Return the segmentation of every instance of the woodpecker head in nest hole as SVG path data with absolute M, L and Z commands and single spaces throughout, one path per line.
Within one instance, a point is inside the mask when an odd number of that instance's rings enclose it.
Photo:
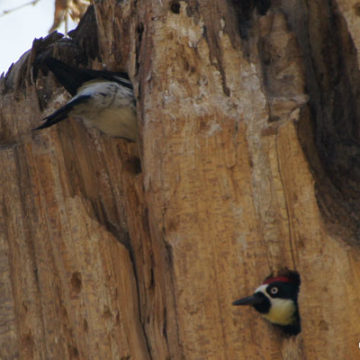
M 266 319 L 274 325 L 280 328 L 286 335 L 296 335 L 301 331 L 300 320 L 298 305 L 298 295 L 300 284 L 300 277 L 298 273 L 294 271 L 286 270 L 285 272 L 274 277 L 274 276 L 267 277 L 264 281 L 255 291 L 253 295 L 234 301 L 233 305 L 239 306 L 244 305 L 251 305 Z

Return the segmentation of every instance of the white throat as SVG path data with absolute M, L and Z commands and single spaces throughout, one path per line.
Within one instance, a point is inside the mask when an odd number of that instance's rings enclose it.
M 294 321 L 294 317 L 296 309 L 295 303 L 291 299 L 277 298 L 273 298 L 266 292 L 267 284 L 266 285 L 262 285 L 255 290 L 255 293 L 260 292 L 264 294 L 269 300 L 271 304 L 270 311 L 266 314 L 262 314 L 262 316 L 271 322 L 280 325 L 291 325 Z

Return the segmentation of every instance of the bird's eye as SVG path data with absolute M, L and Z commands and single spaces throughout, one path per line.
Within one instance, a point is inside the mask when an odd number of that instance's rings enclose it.
M 278 293 L 279 291 L 278 287 L 275 286 L 271 288 L 270 291 L 272 295 L 274 295 Z

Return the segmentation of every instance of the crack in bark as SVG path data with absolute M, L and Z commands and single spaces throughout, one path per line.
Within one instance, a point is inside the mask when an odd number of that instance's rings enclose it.
M 153 359 L 151 349 L 150 341 L 147 333 L 145 327 L 145 325 L 141 318 L 141 305 L 139 280 L 137 271 L 136 262 L 133 250 L 131 245 L 130 242 L 127 248 L 129 253 L 130 260 L 133 268 L 133 272 L 135 280 L 136 289 L 137 295 L 137 304 L 139 317 L 138 320 L 140 324 L 142 331 L 143 338 L 144 338 L 147 351 L 150 360 L 152 360 Z M 131 238 L 130 241 L 131 243 Z
M 285 207 L 286 209 L 289 238 L 290 252 L 294 269 L 296 270 L 296 266 L 295 253 L 293 244 L 292 227 L 291 221 L 292 217 L 289 210 L 289 203 L 288 194 L 283 177 L 283 176 L 281 168 L 280 155 L 278 147 L 278 136 L 276 136 L 276 149 L 277 157 L 276 155 L 278 170 L 279 176 L 284 193 Z M 296 242 L 295 245 L 296 247 Z
M 162 237 L 167 257 L 167 262 L 169 266 L 169 270 L 171 286 L 172 289 L 171 294 L 174 306 L 174 311 L 176 315 L 175 318 L 176 335 L 177 343 L 178 348 L 181 350 L 181 354 L 176 354 L 181 356 L 181 359 L 185 359 L 183 347 L 181 341 L 178 319 L 179 319 L 178 312 L 178 308 L 176 300 L 175 291 L 174 274 L 173 265 L 172 267 L 173 262 L 173 258 L 172 249 L 171 245 L 165 240 L 165 236 L 164 232 Z M 167 337 L 166 336 L 166 341 L 168 349 L 170 349 Z M 169 351 L 170 353 L 171 355 L 171 351 Z

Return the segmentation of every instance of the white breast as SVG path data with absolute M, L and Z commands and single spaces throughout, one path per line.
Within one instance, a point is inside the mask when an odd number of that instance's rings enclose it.
M 272 305 L 268 314 L 263 314 L 263 316 L 271 322 L 276 324 L 283 325 L 289 325 L 293 323 L 294 319 L 295 310 L 296 310 L 294 302 L 288 299 L 283 299 L 277 298 L 272 300 Z
M 296 309 L 295 303 L 290 299 L 276 298 L 272 298 L 266 291 L 267 285 L 260 285 L 254 292 L 261 292 L 270 300 L 271 304 L 270 311 L 266 314 L 262 314 L 262 316 L 271 322 L 280 325 L 289 325 L 293 323 Z
M 81 117 L 88 126 L 94 126 L 110 136 L 114 136 L 126 138 L 135 141 L 137 136 L 137 124 L 135 103 L 132 90 L 122 86 L 116 82 L 102 81 L 92 81 L 84 84 L 79 90 L 77 94 L 73 99 L 83 96 L 92 96 L 86 103 L 77 105 L 71 112 L 71 115 Z

